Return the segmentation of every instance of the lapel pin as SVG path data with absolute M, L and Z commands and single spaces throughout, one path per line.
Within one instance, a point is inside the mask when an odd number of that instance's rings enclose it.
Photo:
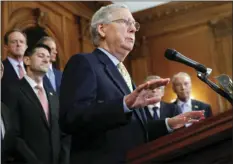
M 50 92 L 50 95 L 53 96 L 53 94 L 54 93 Z

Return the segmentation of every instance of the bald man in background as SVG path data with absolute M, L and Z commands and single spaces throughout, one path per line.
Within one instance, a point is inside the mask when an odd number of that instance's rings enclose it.
M 212 110 L 210 105 L 200 101 L 199 100 L 191 99 L 191 95 L 192 87 L 191 78 L 187 73 L 183 72 L 178 72 L 180 73 L 175 74 L 172 79 L 172 87 L 174 92 L 176 93 L 177 97 L 176 101 L 173 103 L 178 105 L 180 109 L 180 113 L 183 113 L 193 111 L 204 110 L 205 112 L 205 118 L 212 116 Z

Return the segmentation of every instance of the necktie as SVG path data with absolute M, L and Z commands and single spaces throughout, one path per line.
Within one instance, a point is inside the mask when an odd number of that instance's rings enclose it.
M 188 111 L 185 109 L 186 107 L 186 103 L 184 103 L 181 105 L 181 109 L 182 113 L 184 113 Z M 192 125 L 192 123 L 186 123 L 185 126 L 188 127 Z
M 157 111 L 158 107 L 156 106 L 152 108 L 154 112 L 153 115 L 153 120 L 158 120 L 159 118 L 157 114 Z
M 184 113 L 185 108 L 185 104 L 184 102 L 181 106 L 181 113 Z
M 133 91 L 131 79 L 129 74 L 127 70 L 122 62 L 120 62 L 117 66 L 118 69 L 125 81 L 131 92 Z
M 24 72 L 22 67 L 19 63 L 17 66 L 18 66 L 19 75 L 19 79 L 22 79 L 24 75 Z
M 55 92 L 56 90 L 55 76 L 54 73 L 52 69 L 49 69 L 48 72 L 49 79 L 54 90 Z
M 42 87 L 38 85 L 35 87 L 38 91 L 38 97 L 45 113 L 46 117 L 47 121 L 49 117 L 49 111 L 48 102 L 44 91 Z

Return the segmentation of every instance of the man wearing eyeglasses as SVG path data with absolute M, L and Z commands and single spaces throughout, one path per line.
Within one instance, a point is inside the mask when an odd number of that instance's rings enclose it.
M 97 48 L 91 54 L 78 54 L 71 57 L 64 70 L 60 91 L 60 127 L 67 133 L 72 135 L 71 151 L 70 156 L 71 156 L 70 163 L 73 164 L 79 163 L 86 164 L 112 164 L 125 163 L 127 151 L 137 146 L 149 141 L 148 138 L 155 139 L 160 136 L 164 135 L 183 124 L 189 121 L 196 122 L 193 117 L 203 117 L 203 112 L 189 112 L 184 115 L 164 120 L 159 120 L 148 122 L 143 107 L 160 101 L 160 99 L 152 96 L 152 90 L 157 87 L 164 86 L 169 83 L 169 78 L 152 80 L 140 85 L 136 88 L 133 83 L 128 72 L 122 63 L 129 53 L 133 48 L 135 41 L 135 34 L 139 29 L 139 23 L 136 23 L 130 11 L 125 5 L 113 4 L 100 8 L 92 17 L 90 30 L 93 43 Z

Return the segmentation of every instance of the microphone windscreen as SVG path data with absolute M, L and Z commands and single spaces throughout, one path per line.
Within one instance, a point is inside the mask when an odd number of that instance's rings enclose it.
M 165 57 L 170 60 L 175 60 L 177 52 L 175 51 L 177 50 L 170 49 L 166 49 L 165 53 Z

